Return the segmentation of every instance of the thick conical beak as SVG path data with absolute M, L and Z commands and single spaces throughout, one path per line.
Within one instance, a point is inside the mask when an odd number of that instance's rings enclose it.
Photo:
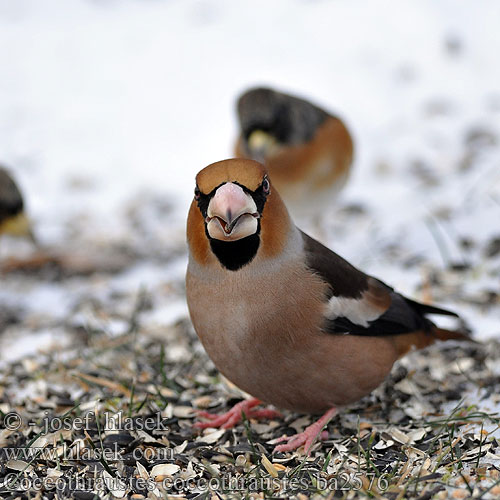
M 250 194 L 245 193 L 241 187 L 233 183 L 226 183 L 217 189 L 215 194 L 209 204 L 206 221 L 209 234 L 212 238 L 223 240 L 232 241 L 237 240 L 255 233 L 258 226 L 257 220 L 259 216 L 255 202 Z
M 0 223 L 0 234 L 7 234 L 13 236 L 20 237 L 24 237 L 29 239 L 36 244 L 36 241 L 33 233 L 31 224 L 28 218 L 23 211 L 17 215 L 13 217 L 7 219 Z
M 265 163 L 266 158 L 270 156 L 276 152 L 278 148 L 278 142 L 273 136 L 261 130 L 254 130 L 247 139 L 248 148 L 252 158 L 263 163 Z

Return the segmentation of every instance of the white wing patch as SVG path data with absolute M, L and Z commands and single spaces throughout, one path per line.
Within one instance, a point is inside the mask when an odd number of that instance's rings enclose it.
M 369 327 L 369 321 L 373 321 L 380 317 L 382 313 L 380 309 L 363 298 L 357 299 L 342 297 L 337 297 L 333 296 L 328 302 L 326 312 L 325 314 L 328 319 L 333 320 L 339 317 L 345 317 L 353 323 L 365 327 Z

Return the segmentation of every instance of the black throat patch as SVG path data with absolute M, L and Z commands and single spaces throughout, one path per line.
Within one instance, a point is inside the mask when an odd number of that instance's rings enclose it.
M 235 241 L 223 241 L 210 238 L 210 245 L 213 252 L 222 265 L 224 267 L 231 271 L 235 271 L 250 263 L 256 254 L 260 244 L 260 237 L 258 233 L 257 233 Z

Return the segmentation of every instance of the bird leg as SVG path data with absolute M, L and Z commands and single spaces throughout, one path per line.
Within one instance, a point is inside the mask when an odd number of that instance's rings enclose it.
M 298 448 L 305 443 L 304 449 L 308 456 L 312 446 L 317 439 L 326 439 L 328 436 L 328 432 L 323 430 L 330 420 L 335 416 L 337 412 L 336 408 L 331 408 L 317 421 L 309 426 L 302 432 L 292 436 L 284 436 L 278 439 L 276 442 L 286 442 L 286 444 L 277 445 L 272 452 L 285 452 L 292 451 Z
M 194 424 L 194 427 L 200 429 L 211 427 L 212 428 L 220 427 L 226 429 L 231 428 L 238 424 L 242 419 L 243 413 L 247 419 L 253 418 L 258 419 L 268 419 L 282 416 L 279 412 L 269 409 L 262 409 L 258 410 L 253 408 L 261 403 L 261 401 L 255 398 L 241 401 L 228 411 L 220 415 L 215 414 L 204 411 L 198 412 L 198 415 L 209 420 L 206 422 L 198 422 Z

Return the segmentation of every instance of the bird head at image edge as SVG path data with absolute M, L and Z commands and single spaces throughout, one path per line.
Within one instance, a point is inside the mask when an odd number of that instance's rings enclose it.
M 33 241 L 35 240 L 31 224 L 24 211 L 24 203 L 23 198 L 19 189 L 9 172 L 4 168 L 0 166 L 0 235 L 6 235 L 27 238 Z

